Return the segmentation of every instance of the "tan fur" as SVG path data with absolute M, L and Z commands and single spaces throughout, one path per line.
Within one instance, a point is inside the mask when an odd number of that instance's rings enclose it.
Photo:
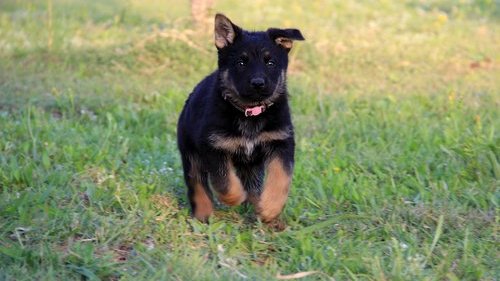
M 233 28 L 229 19 L 223 15 L 217 14 L 215 18 L 215 25 L 214 34 L 215 44 L 219 49 L 224 47 L 230 44 L 235 40 L 236 34 Z
M 287 49 L 291 49 L 293 46 L 293 41 L 287 38 L 279 37 L 275 39 L 275 42 L 280 45 Z
M 219 194 L 219 199 L 225 204 L 231 206 L 239 205 L 247 199 L 247 193 L 244 188 L 241 182 L 236 173 L 234 166 L 229 162 L 228 165 L 228 177 L 227 175 L 228 183 L 228 188 L 226 194 Z
M 194 184 L 194 194 L 193 198 L 195 205 L 195 210 L 194 215 L 197 219 L 201 220 L 205 220 L 212 214 L 213 210 L 213 205 L 207 193 L 204 188 L 200 183 L 199 166 L 198 159 L 191 156 L 190 160 L 191 164 L 191 168 L 189 174 L 190 181 Z
M 244 137 L 227 137 L 218 134 L 214 134 L 209 137 L 211 143 L 213 147 L 225 150 L 234 153 L 240 149 L 244 149 L 245 153 L 248 155 L 252 153 L 255 146 L 269 142 L 277 140 L 282 140 L 286 139 L 290 137 L 290 130 L 278 130 L 276 131 L 269 131 L 261 132 L 256 138 L 252 139 Z
M 196 206 L 194 216 L 198 219 L 203 221 L 207 219 L 213 212 L 213 205 L 208 195 L 202 185 L 198 183 L 198 184 L 195 185 L 194 190 L 194 201 Z
M 279 159 L 275 158 L 268 164 L 267 171 L 267 176 L 261 196 L 256 205 L 256 208 L 259 216 L 263 222 L 270 222 L 280 214 L 286 202 L 291 182 L 291 176 L 284 168 L 282 161 Z

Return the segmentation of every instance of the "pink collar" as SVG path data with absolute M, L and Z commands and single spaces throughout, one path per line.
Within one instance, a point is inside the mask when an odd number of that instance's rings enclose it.
M 257 116 L 261 114 L 269 107 L 273 105 L 272 101 L 267 103 L 263 102 L 259 105 L 254 107 L 243 107 L 238 104 L 232 100 L 229 96 L 225 95 L 224 94 L 224 99 L 229 101 L 233 106 L 244 113 L 245 117 Z
M 266 106 L 264 105 L 260 105 L 258 106 L 249 108 L 245 108 L 244 112 L 246 117 L 252 116 L 256 116 L 262 113 L 266 110 Z

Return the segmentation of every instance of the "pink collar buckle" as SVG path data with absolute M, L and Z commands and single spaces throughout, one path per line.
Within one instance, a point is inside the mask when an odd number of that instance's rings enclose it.
M 258 106 L 250 108 L 246 108 L 244 112 L 246 117 L 252 116 L 256 116 L 264 112 L 265 110 L 265 106 L 261 105 L 259 106 Z

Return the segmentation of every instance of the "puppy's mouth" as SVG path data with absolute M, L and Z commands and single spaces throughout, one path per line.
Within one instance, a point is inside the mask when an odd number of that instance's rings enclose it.
M 251 107 L 260 105 L 273 103 L 277 98 L 283 94 L 286 94 L 285 77 L 285 72 L 282 72 L 273 90 L 267 88 L 259 90 L 252 89 L 248 89 L 243 93 L 237 90 L 234 84 L 228 74 L 227 70 L 222 73 L 220 79 L 222 87 L 222 92 L 224 99 L 229 100 L 233 103 L 239 106 L 244 107 Z
M 243 102 L 247 102 L 251 103 L 256 102 L 261 102 L 269 98 L 273 95 L 273 91 L 263 90 L 248 90 L 244 93 L 238 92 L 238 96 Z
M 269 101 L 270 96 L 254 95 L 248 95 L 244 96 L 240 95 L 237 91 L 225 90 L 223 92 L 223 98 L 238 106 L 242 108 L 251 107 L 263 104 L 271 101 Z

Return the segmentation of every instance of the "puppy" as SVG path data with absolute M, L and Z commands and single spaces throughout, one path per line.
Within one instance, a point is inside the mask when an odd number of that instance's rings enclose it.
M 291 183 L 294 163 L 294 133 L 290 115 L 286 85 L 288 60 L 288 54 L 292 47 L 294 40 L 305 40 L 299 30 L 270 28 L 266 31 L 256 32 L 245 31 L 233 23 L 224 15 L 218 13 L 215 17 L 215 45 L 218 51 L 218 69 L 200 82 L 189 96 L 179 118 L 177 130 L 178 144 L 182 160 L 185 181 L 188 189 L 188 196 L 193 217 L 205 222 L 213 212 L 215 197 L 224 204 L 232 206 L 247 202 L 254 205 L 258 217 L 264 222 L 272 222 L 281 212 L 287 199 Z

